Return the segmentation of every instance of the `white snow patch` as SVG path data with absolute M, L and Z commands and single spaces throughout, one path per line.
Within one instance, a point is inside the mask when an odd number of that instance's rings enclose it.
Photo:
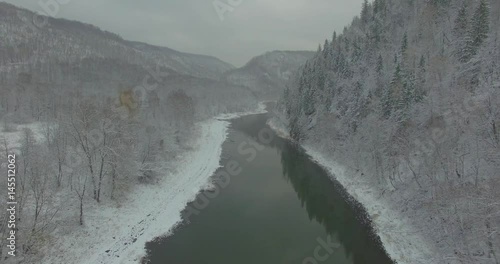
M 6 141 L 9 152 L 14 152 L 18 154 L 21 146 L 23 134 L 23 130 L 26 128 L 31 130 L 38 143 L 43 139 L 43 123 L 39 122 L 34 122 L 34 123 L 18 125 L 10 124 L 15 127 L 15 131 L 9 132 L 2 132 L 0 129 L 0 145 L 3 149 Z
M 280 121 L 276 119 L 276 117 L 272 118 L 270 118 L 267 123 L 270 128 L 279 136 L 283 138 L 291 140 L 291 137 L 289 132 L 285 125 Z
M 245 112 L 239 112 L 235 113 L 223 114 L 217 116 L 216 119 L 221 120 L 229 120 L 241 117 L 246 115 L 261 114 L 265 113 L 267 112 L 265 103 L 264 102 L 260 102 L 257 109 L 253 111 Z
M 355 200 L 362 204 L 365 209 L 372 220 L 375 233 L 380 237 L 382 244 L 391 259 L 395 260 L 398 264 L 431 263 L 436 263 L 431 259 L 436 255 L 427 241 L 419 234 L 423 233 L 414 229 L 412 225 L 405 220 L 396 210 L 391 209 L 390 203 L 373 190 L 372 186 L 361 180 L 357 177 L 353 177 L 355 172 L 350 172 L 350 170 L 338 164 L 334 161 L 312 147 L 307 145 L 304 148 L 309 156 L 317 163 L 326 169 L 335 180 L 338 181 Z

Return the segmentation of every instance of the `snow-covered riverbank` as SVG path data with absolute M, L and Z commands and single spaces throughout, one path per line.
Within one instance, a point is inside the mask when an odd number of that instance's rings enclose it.
M 390 257 L 399 264 L 430 263 L 435 263 L 432 259 L 434 254 L 426 239 L 419 234 L 423 233 L 414 229 L 412 224 L 407 222 L 405 216 L 400 214 L 397 210 L 393 210 L 392 202 L 385 199 L 381 192 L 373 189 L 373 186 L 355 176 L 362 172 L 356 172 L 344 167 L 313 147 L 305 144 L 304 148 L 314 161 L 326 169 L 334 179 L 342 185 L 352 198 L 361 204 L 371 218 L 375 233 L 379 236 L 383 246 Z
M 120 207 L 105 205 L 87 209 L 84 227 L 76 227 L 67 233 L 63 233 L 62 228 L 54 232 L 55 241 L 46 249 L 42 263 L 52 264 L 87 263 L 92 264 L 103 263 L 107 264 L 118 263 L 138 263 L 140 259 L 145 253 L 144 244 L 158 236 L 172 231 L 176 224 L 181 221 L 181 212 L 187 203 L 195 198 L 197 194 L 207 183 L 211 176 L 219 166 L 220 155 L 222 150 L 222 144 L 226 138 L 228 121 L 209 120 L 200 124 L 201 132 L 195 148 L 181 158 L 176 172 L 170 175 L 157 185 L 138 185 L 128 197 L 128 202 Z
M 220 166 L 220 159 L 223 143 L 226 139 L 229 122 L 227 120 L 245 115 L 263 113 L 266 109 L 261 103 L 256 111 L 222 115 L 199 124 L 200 130 L 200 137 L 192 151 L 186 153 L 179 160 L 174 173 L 166 177 L 157 185 L 137 185 L 127 198 L 128 202 L 119 207 L 112 204 L 94 205 L 86 209 L 84 227 L 76 226 L 69 228 L 59 227 L 52 235 L 54 241 L 44 249 L 42 263 L 53 264 L 87 263 L 92 264 L 103 263 L 107 264 L 120 263 L 138 263 L 145 254 L 145 243 L 159 236 L 172 234 L 176 227 L 181 221 L 181 213 L 188 202 L 194 200 L 199 191 L 209 186 L 209 179 Z
M 364 207 L 368 215 L 371 219 L 374 231 L 379 237 L 383 246 L 390 258 L 399 264 L 430 263 L 437 263 L 433 258 L 435 255 L 427 240 L 421 236 L 421 232 L 414 229 L 412 224 L 405 221 L 406 217 L 396 210 L 393 210 L 393 203 L 382 195 L 380 190 L 374 190 L 371 184 L 359 177 L 360 172 L 347 168 L 337 163 L 330 157 L 319 150 L 315 147 L 306 143 L 302 146 L 308 155 L 318 164 L 327 170 L 332 178 L 343 186 L 349 195 Z M 267 123 L 279 136 L 289 139 L 289 135 L 284 125 L 276 119 L 272 119 Z

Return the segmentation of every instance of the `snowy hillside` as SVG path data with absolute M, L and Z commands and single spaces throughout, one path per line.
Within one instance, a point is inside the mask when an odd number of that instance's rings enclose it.
M 286 84 L 293 75 L 306 61 L 314 56 L 314 52 L 302 51 L 273 51 L 254 58 L 241 68 L 235 69 L 225 74 L 224 77 L 229 82 L 249 87 L 259 98 L 269 100 L 275 100 L 281 94 L 284 89 Z
M 199 55 L 179 52 L 165 47 L 160 47 L 138 42 L 129 42 L 133 47 L 143 52 L 146 57 L 154 61 L 160 61 L 164 64 L 170 66 L 170 68 L 178 72 L 195 76 L 216 79 L 222 74 L 235 68 L 233 66 L 214 57 L 203 55 Z
M 228 111 L 243 111 L 256 107 L 257 101 L 247 88 L 225 82 L 219 82 L 221 74 L 235 67 L 213 57 L 183 53 L 167 48 L 154 46 L 142 43 L 126 41 L 115 34 L 103 31 L 94 26 L 73 21 L 36 16 L 33 12 L 0 2 L 0 78 L 1 104 L 4 112 L 9 114 L 20 123 L 39 119 L 34 110 L 43 108 L 49 104 L 55 110 L 55 105 L 63 103 L 65 95 L 81 94 L 85 96 L 106 96 L 116 101 L 121 93 L 129 91 L 145 106 L 149 102 L 156 100 L 160 104 L 165 102 L 166 96 L 158 97 L 158 94 L 166 95 L 176 90 L 183 90 L 190 97 L 194 98 L 199 119 Z M 31 111 L 31 118 L 26 114 Z
M 19 64 L 29 63 L 66 62 L 72 63 L 87 58 L 107 58 L 120 59 L 128 63 L 149 66 L 161 65 L 182 74 L 186 74 L 201 77 L 216 79 L 223 73 L 235 67 L 214 57 L 184 53 L 167 48 L 158 47 L 142 43 L 127 41 L 115 34 L 101 30 L 93 25 L 62 19 L 47 18 L 36 16 L 33 12 L 4 3 L 0 3 L 0 54 L 1 71 Z
M 372 215 L 375 227 L 391 256 L 400 263 L 499 263 L 500 255 L 500 208 L 499 204 L 500 172 L 500 66 L 500 0 L 446 0 L 416 1 L 376 0 L 370 3 L 365 1 L 360 15 L 340 34 L 334 33 L 293 79 L 289 88 L 283 93 L 274 123 L 287 126 L 288 134 L 307 148 L 311 154 L 325 166 L 340 173 L 333 176 L 364 204 Z

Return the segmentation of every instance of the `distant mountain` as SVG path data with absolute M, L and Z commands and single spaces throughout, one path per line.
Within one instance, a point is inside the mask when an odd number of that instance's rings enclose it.
M 10 112 L 14 109 L 16 114 L 29 112 L 29 109 L 43 108 L 47 105 L 60 104 L 64 102 L 55 102 L 53 98 L 68 98 L 92 96 L 111 98 L 116 98 L 125 91 L 134 90 L 135 96 L 147 100 L 153 100 L 156 96 L 160 97 L 160 103 L 164 103 L 170 93 L 182 89 L 196 104 L 196 116 L 200 119 L 208 118 L 221 112 L 228 112 L 250 110 L 257 106 L 257 97 L 246 87 L 221 80 L 224 73 L 235 67 L 214 57 L 180 52 L 166 47 L 160 47 L 138 42 L 128 41 L 113 33 L 101 30 L 95 26 L 65 19 L 47 18 L 47 24 L 34 25 L 33 21 L 43 21 L 42 17 L 37 17 L 33 12 L 4 3 L 0 4 L 0 110 Z M 30 121 L 31 117 L 23 116 L 17 119 Z M 149 89 L 140 89 L 146 85 Z
M 43 19 L 39 18 L 35 19 L 35 13 L 6 3 L 0 3 L 0 53 L 0 64 L 3 70 L 7 67 L 14 67 L 19 64 L 55 61 L 60 62 L 72 62 L 91 57 L 110 58 L 116 58 L 132 64 L 138 64 L 153 67 L 160 65 L 182 74 L 186 74 L 198 77 L 216 79 L 223 73 L 235 67 L 214 57 L 180 52 L 169 48 L 155 46 L 138 42 L 126 41 L 116 34 L 101 30 L 95 26 L 65 19 L 48 18 L 46 23 L 42 23 Z M 33 21 L 39 21 L 36 26 Z
M 215 79 L 224 73 L 235 68 L 234 66 L 219 59 L 211 56 L 186 53 L 181 52 L 168 48 L 155 46 L 139 42 L 129 42 L 130 45 L 139 50 L 145 53 L 145 55 L 152 60 L 160 61 L 167 65 L 172 69 L 178 72 L 195 76 Z
M 306 61 L 314 56 L 314 52 L 306 51 L 272 51 L 256 57 L 250 60 L 246 65 L 241 68 L 235 69 L 228 72 L 224 75 L 224 79 L 229 82 L 245 86 L 252 90 L 259 98 L 268 100 L 271 99 L 277 99 L 282 93 L 286 84 L 293 75 Z

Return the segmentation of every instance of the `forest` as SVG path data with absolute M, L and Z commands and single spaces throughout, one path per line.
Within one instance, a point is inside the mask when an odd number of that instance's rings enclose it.
M 499 197 L 500 177 L 500 146 L 498 126 L 500 122 L 500 38 L 500 2 L 483 0 L 443 0 L 413 1 L 376 0 L 372 2 L 364 1 L 361 13 L 340 33 L 336 32 L 320 46 L 314 58 L 306 63 L 288 85 L 281 98 L 274 122 L 283 124 L 291 138 L 322 153 L 348 168 L 352 182 L 360 182 L 367 186 L 414 227 L 432 247 L 434 252 L 425 256 L 427 263 L 499 263 L 500 255 L 500 212 Z

